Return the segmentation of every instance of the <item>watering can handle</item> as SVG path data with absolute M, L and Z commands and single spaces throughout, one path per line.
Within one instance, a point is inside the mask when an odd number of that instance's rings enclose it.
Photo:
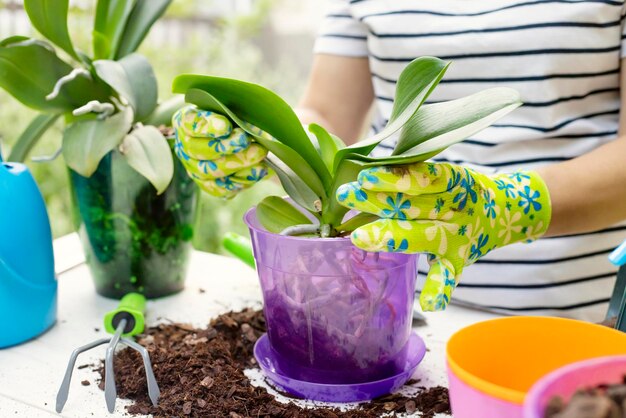
M 253 252 L 250 240 L 240 235 L 231 232 L 224 235 L 222 243 L 225 249 L 234 256 L 239 259 L 252 268 L 256 268 Z
M 126 319 L 126 326 L 123 333 L 124 336 L 133 336 L 144 332 L 145 322 L 144 315 L 146 300 L 142 294 L 136 293 L 128 293 L 121 299 L 117 308 L 107 313 L 104 318 L 104 322 L 105 330 L 109 333 L 114 334 L 118 325 L 122 319 Z
M 626 241 L 624 241 L 621 245 L 614 250 L 609 256 L 609 260 L 614 264 L 619 266 L 621 265 L 625 265 L 626 263 Z

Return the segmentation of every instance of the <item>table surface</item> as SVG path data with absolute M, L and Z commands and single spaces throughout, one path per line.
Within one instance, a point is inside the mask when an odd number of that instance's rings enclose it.
M 106 335 L 102 325 L 103 314 L 116 306 L 118 302 L 98 296 L 95 292 L 77 235 L 73 234 L 54 240 L 56 270 L 59 282 L 59 306 L 57 323 L 51 330 L 38 338 L 25 344 L 0 351 L 0 417 L 26 417 L 30 418 L 59 416 L 54 410 L 56 394 L 71 352 L 76 347 Z M 252 306 L 261 307 L 261 295 L 255 272 L 236 259 L 193 251 L 189 267 L 186 289 L 179 294 L 156 301 L 149 301 L 147 307 L 147 323 L 152 324 L 166 319 L 205 327 L 209 319 L 224 311 Z M 445 343 L 454 332 L 467 325 L 495 317 L 488 313 L 451 306 L 443 313 L 426 313 L 427 325 L 416 328 L 429 350 L 414 376 L 426 386 L 446 385 L 445 358 Z M 114 416 L 107 414 L 103 392 L 95 385 L 96 374 L 89 367 L 74 371 L 69 397 L 61 417 L 122 416 L 128 401 L 118 400 Z M 94 364 L 104 357 L 104 346 L 82 354 L 76 365 Z M 83 379 L 93 383 L 89 386 L 81 386 Z M 268 388 L 280 400 L 286 400 Z M 249 376 L 256 381 L 253 370 Z

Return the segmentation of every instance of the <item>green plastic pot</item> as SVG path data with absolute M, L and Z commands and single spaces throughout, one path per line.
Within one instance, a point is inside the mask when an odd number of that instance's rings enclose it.
M 197 186 L 186 174 L 178 159 L 174 158 L 175 172 L 171 183 L 164 193 L 157 195 L 156 189 L 142 176 L 129 166 L 118 151 L 113 151 L 105 156 L 92 176 L 87 178 L 69 170 L 75 211 L 75 223 L 81 239 L 97 292 L 104 296 L 118 299 L 130 292 L 140 293 L 149 298 L 163 297 L 181 291 L 184 287 L 187 263 L 192 240 L 196 206 Z

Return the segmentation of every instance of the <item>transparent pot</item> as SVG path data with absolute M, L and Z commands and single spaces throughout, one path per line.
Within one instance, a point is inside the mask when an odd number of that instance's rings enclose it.
M 259 224 L 254 207 L 243 217 L 250 230 L 257 268 L 263 294 L 265 316 L 270 344 L 282 369 L 292 378 L 319 383 L 347 384 L 373 381 L 400 373 L 405 368 L 408 342 L 411 332 L 413 302 L 415 289 L 417 256 L 395 253 L 368 253 L 353 246 L 349 238 L 308 238 L 278 235 L 267 231 Z

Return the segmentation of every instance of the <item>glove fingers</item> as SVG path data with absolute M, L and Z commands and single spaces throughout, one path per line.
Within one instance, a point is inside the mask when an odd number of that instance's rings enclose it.
M 182 130 L 176 130 L 176 139 L 180 141 L 185 152 L 191 157 L 197 160 L 215 160 L 225 156 L 240 152 L 248 148 L 251 143 L 251 139 L 249 135 L 244 132 L 241 128 L 234 128 L 229 135 L 221 138 L 215 138 L 193 137 L 188 135 Z
M 429 253 L 444 256 L 448 250 L 450 236 L 457 234 L 459 228 L 456 224 L 439 221 L 401 221 L 393 219 L 380 219 L 356 229 L 351 235 L 352 242 L 358 247 L 367 251 L 379 252 L 377 251 L 412 253 Z
M 420 296 L 420 305 L 423 311 L 444 311 L 451 298 L 451 294 L 457 285 L 457 278 L 460 276 L 462 269 L 457 270 L 448 260 L 438 257 L 433 257 L 429 260 L 430 268 L 425 283 Z
M 413 195 L 418 195 L 440 193 L 450 189 L 453 184 L 448 182 L 452 177 L 453 168 L 448 164 L 419 163 L 408 166 L 389 166 L 375 167 L 362 170 L 359 174 L 358 178 L 358 182 L 361 187 L 366 190 L 381 192 L 401 192 Z
M 175 113 L 172 119 L 175 130 L 181 130 L 187 135 L 192 137 L 209 138 L 220 138 L 229 135 L 233 128 L 232 124 L 229 119 L 221 114 L 196 108 L 195 106 L 188 106 L 181 109 Z
M 432 195 L 414 196 L 402 193 L 388 193 L 365 190 L 360 187 L 358 181 L 339 186 L 337 193 L 337 199 L 340 204 L 347 207 L 376 215 L 382 218 L 392 218 L 400 220 L 431 219 L 447 219 L 453 214 L 449 211 L 454 205 L 452 197 L 442 195 Z
M 255 166 L 265 159 L 267 152 L 265 148 L 253 142 L 247 149 L 240 152 L 222 157 L 215 160 L 197 160 L 191 157 L 183 162 L 190 172 L 194 173 L 199 180 L 213 180 L 223 178 L 235 173 L 243 169 Z
M 238 183 L 245 185 L 251 185 L 258 182 L 269 175 L 270 175 L 271 171 L 264 162 L 255 165 L 236 172 L 237 173 L 232 174 L 232 179 Z

